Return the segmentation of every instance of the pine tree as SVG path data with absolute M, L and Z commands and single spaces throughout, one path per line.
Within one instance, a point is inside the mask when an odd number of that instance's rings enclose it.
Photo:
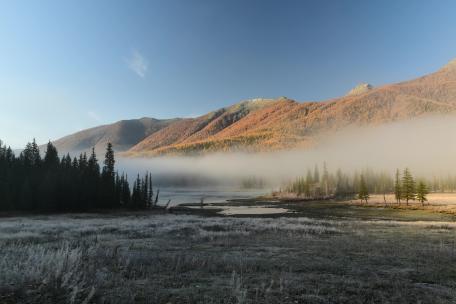
M 25 168 L 29 168 L 34 166 L 34 160 L 32 144 L 29 142 L 21 153 L 20 156 L 20 160 L 23 165 Z
M 320 179 L 319 170 L 317 165 L 315 165 L 314 171 L 313 182 L 315 183 L 319 183 L 320 181 Z
M 410 171 L 407 167 L 404 171 L 402 179 L 402 198 L 407 201 L 406 202 L 406 206 L 407 204 L 408 206 L 409 200 L 414 200 L 416 195 L 415 183 L 413 177 L 410 172 Z
M 327 169 L 326 162 L 324 162 L 323 165 L 323 173 L 322 180 L 325 193 L 325 196 L 328 196 L 329 194 L 329 174 Z
M 104 164 L 103 171 L 103 175 L 106 177 L 114 178 L 114 171 L 115 163 L 114 152 L 112 146 L 113 145 L 109 142 L 108 142 L 106 150 Z
M 73 169 L 78 169 L 79 167 L 79 163 L 77 158 L 75 156 L 73 159 L 72 165 Z
M 395 178 L 394 191 L 396 200 L 399 205 L 400 205 L 402 196 L 402 187 L 400 177 L 400 173 L 398 168 L 396 171 Z
M 314 181 L 313 180 L 312 174 L 310 170 L 307 170 L 306 182 L 310 184 L 313 184 Z
M 423 206 L 424 204 L 424 202 L 427 201 L 427 197 L 426 196 L 429 192 L 427 187 L 424 181 L 419 181 L 416 191 L 417 193 L 416 198 L 420 201 Z
M 153 175 L 149 174 L 149 187 L 148 200 L 147 198 L 148 203 L 148 207 L 151 207 L 153 203 L 153 191 L 152 176 Z
M 121 192 L 120 197 L 121 205 L 127 207 L 131 206 L 130 205 L 131 196 L 130 189 L 128 182 L 128 176 L 123 174 L 122 174 L 120 182 L 121 184 Z
M 84 170 L 88 167 L 88 165 L 87 156 L 85 152 L 83 153 L 81 153 L 79 157 L 78 168 L 83 171 Z
M 33 141 L 31 145 L 32 159 L 32 165 L 36 167 L 39 167 L 41 164 L 41 156 L 40 151 L 35 139 L 33 139 Z
M 306 178 L 304 186 L 304 193 L 307 198 L 310 198 L 311 196 L 311 182 Z
M 91 175 L 95 175 L 98 176 L 100 171 L 100 167 L 99 166 L 97 157 L 96 156 L 95 149 L 93 146 L 91 154 L 88 160 L 88 168 L 91 174 Z
M 44 161 L 44 165 L 48 168 L 54 168 L 59 165 L 59 161 L 58 154 L 57 150 L 53 144 L 49 141 L 47 145 L 47 148 L 45 154 Z
M 362 204 L 363 199 L 366 203 L 366 204 L 368 203 L 369 195 L 367 186 L 363 175 L 361 175 L 360 178 L 360 182 L 359 186 L 358 197 L 361 201 Z

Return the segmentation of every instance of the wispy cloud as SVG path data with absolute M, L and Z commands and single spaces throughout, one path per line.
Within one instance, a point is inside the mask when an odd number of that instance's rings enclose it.
M 92 111 L 90 111 L 87 113 L 89 117 L 93 120 L 97 122 L 101 122 L 101 119 L 99 115 Z
M 146 58 L 137 50 L 132 50 L 130 56 L 126 61 L 128 68 L 138 75 L 139 77 L 144 78 L 148 69 L 148 63 Z

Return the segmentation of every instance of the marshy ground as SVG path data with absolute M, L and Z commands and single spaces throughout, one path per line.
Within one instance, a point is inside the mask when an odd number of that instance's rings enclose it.
M 0 303 L 445 303 L 456 303 L 456 219 L 454 215 L 434 211 L 360 206 L 346 202 L 324 201 L 326 202 L 280 203 L 280 207 L 290 210 L 284 214 L 236 216 L 219 216 L 212 210 L 181 211 L 173 214 L 147 212 L 104 215 L 61 215 L 2 217 L 0 224 Z M 232 205 L 265 205 L 264 201 L 229 202 Z

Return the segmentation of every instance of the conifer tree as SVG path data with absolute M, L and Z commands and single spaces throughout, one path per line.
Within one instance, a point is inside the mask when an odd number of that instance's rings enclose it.
M 86 152 L 82 153 L 81 153 L 79 157 L 78 168 L 82 170 L 85 170 L 88 166 L 88 164 Z
M 308 169 L 307 171 L 306 182 L 310 184 L 308 185 L 313 184 L 314 181 L 313 180 L 312 174 L 310 170 Z
M 93 146 L 91 154 L 88 160 L 88 168 L 91 175 L 95 175 L 98 176 L 100 171 L 100 167 L 99 166 L 97 157 L 95 152 L 95 148 Z
M 396 172 L 395 177 L 395 181 L 394 188 L 395 198 L 398 204 L 400 205 L 402 196 L 402 187 L 401 182 L 399 169 L 397 169 Z
M 31 145 L 32 155 L 32 157 L 33 165 L 39 167 L 41 164 L 41 156 L 39 148 L 36 142 L 35 138 L 34 138 Z
M 53 144 L 49 141 L 47 145 L 47 148 L 45 154 L 44 161 L 44 165 L 48 168 L 52 167 L 54 168 L 59 165 L 59 161 L 58 154 L 57 150 Z
M 416 197 L 421 203 L 423 206 L 424 204 L 424 202 L 427 201 L 427 197 L 426 196 L 429 192 L 427 187 L 424 181 L 419 181 L 416 191 L 417 192 Z
M 362 204 L 363 200 L 367 203 L 366 204 L 368 203 L 369 195 L 367 186 L 363 175 L 361 175 L 360 178 L 360 182 L 359 186 L 358 197 L 361 201 Z
M 115 163 L 114 152 L 112 146 L 113 145 L 109 142 L 108 142 L 106 150 L 105 159 L 104 161 L 103 174 L 105 177 L 114 178 L 114 171 Z
M 319 172 L 318 165 L 315 165 L 314 171 L 313 182 L 315 183 L 319 183 L 320 181 L 320 176 Z
M 322 180 L 325 193 L 325 196 L 328 196 L 329 194 L 329 174 L 327 169 L 326 162 L 324 162 L 323 165 L 323 173 Z
M 304 193 L 307 198 L 310 198 L 311 196 L 311 183 L 306 179 L 304 186 Z
M 72 165 L 73 169 L 75 169 L 79 168 L 79 163 L 77 158 L 75 156 L 73 159 Z
M 409 200 L 414 200 L 416 196 L 415 182 L 414 181 L 413 177 L 410 172 L 410 171 L 407 167 L 404 171 L 402 179 L 402 198 L 407 201 L 406 202 L 406 206 L 407 204 L 408 206 Z
M 148 200 L 147 198 L 148 203 L 148 207 L 151 207 L 153 203 L 153 187 L 152 180 L 152 176 L 149 172 L 149 187 Z

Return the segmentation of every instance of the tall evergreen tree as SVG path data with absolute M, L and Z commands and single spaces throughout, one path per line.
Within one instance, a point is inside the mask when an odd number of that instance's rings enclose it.
M 361 200 L 361 204 L 364 200 L 366 203 L 366 204 L 368 203 L 369 195 L 368 189 L 363 175 L 361 173 L 360 180 L 359 189 L 358 194 L 358 198 Z
M 310 184 L 314 183 L 313 182 L 313 179 L 311 171 L 309 169 L 307 170 L 306 181 Z
M 424 202 L 427 201 L 427 197 L 426 197 L 429 192 L 427 187 L 424 181 L 419 181 L 417 187 L 416 191 L 417 193 L 416 198 L 420 201 L 423 206 L 424 204 Z
M 153 193 L 154 195 L 153 188 L 152 180 L 152 176 L 149 172 L 149 191 L 147 200 L 148 202 L 148 207 L 151 207 L 153 203 Z
M 86 152 L 82 153 L 81 153 L 79 157 L 78 168 L 81 170 L 85 170 L 88 166 L 88 164 Z
M 396 170 L 395 179 L 394 190 L 395 198 L 398 204 L 400 205 L 402 196 L 402 188 L 400 174 L 399 169 Z
M 59 165 L 60 160 L 59 159 L 57 150 L 53 144 L 49 141 L 47 145 L 47 146 L 44 159 L 44 165 L 48 168 L 54 168 Z
M 329 174 L 327 168 L 326 162 L 324 162 L 323 165 L 323 174 L 322 178 L 323 186 L 325 192 L 325 196 L 328 196 L 329 194 Z
M 406 202 L 406 206 L 407 204 L 408 206 L 409 200 L 414 200 L 416 195 L 415 184 L 413 177 L 408 168 L 406 168 L 403 173 L 402 182 L 402 198 L 407 201 Z
M 107 145 L 105 156 L 104 164 L 103 169 L 103 174 L 105 177 L 114 178 L 114 171 L 115 163 L 114 152 L 112 146 L 113 145 L 109 142 Z
M 319 183 L 320 181 L 320 176 L 319 172 L 318 165 L 315 165 L 314 170 L 313 182 L 315 183 Z
M 32 157 L 33 165 L 36 166 L 40 166 L 41 164 L 41 156 L 40 151 L 35 139 L 33 139 L 31 146 Z

